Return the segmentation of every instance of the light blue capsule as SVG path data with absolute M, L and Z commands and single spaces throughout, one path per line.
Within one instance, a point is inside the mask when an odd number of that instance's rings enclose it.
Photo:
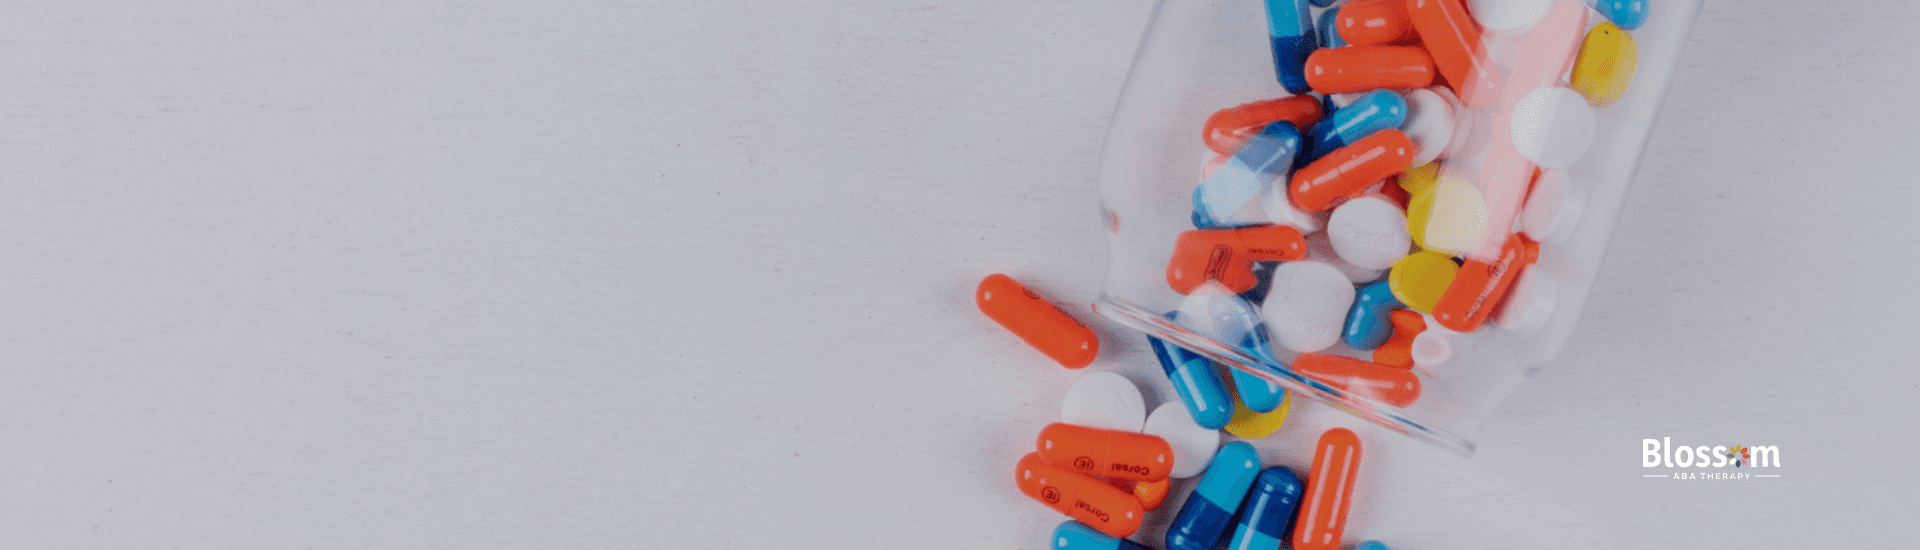
M 1311 162 L 1341 147 L 1384 129 L 1397 129 L 1405 123 L 1408 113 L 1408 104 L 1400 95 L 1388 90 L 1376 90 L 1365 94 L 1345 107 L 1339 109 L 1313 126 L 1308 132 L 1306 152 L 1307 162 Z
M 1345 320 L 1342 337 L 1349 346 L 1357 350 L 1366 351 L 1376 349 L 1392 336 L 1392 327 L 1388 316 L 1395 310 L 1402 308 L 1402 303 L 1393 294 L 1386 279 L 1360 287 L 1355 294 L 1355 300 Z
M 1257 358 L 1274 360 L 1274 354 L 1260 315 L 1248 301 L 1240 295 L 1202 292 L 1195 292 L 1184 299 L 1179 309 L 1173 317 L 1175 321 L 1203 336 L 1221 343 L 1238 348 Z M 1242 403 L 1254 412 L 1269 412 L 1277 408 L 1285 396 L 1285 390 L 1278 385 L 1252 374 L 1223 366 L 1230 372 Z
M 1298 95 L 1311 89 L 1306 80 L 1304 66 L 1306 59 L 1319 45 L 1308 5 L 1308 0 L 1265 0 L 1268 16 L 1270 38 L 1277 81 L 1290 92 Z
M 1289 122 L 1282 121 L 1269 124 L 1235 153 L 1228 162 L 1218 168 L 1194 190 L 1192 197 L 1195 226 L 1204 229 L 1237 225 L 1248 220 L 1235 219 L 1235 214 L 1257 199 L 1263 190 L 1277 182 L 1283 182 L 1300 149 L 1303 138 L 1298 130 Z
M 1377 541 L 1365 541 L 1354 547 L 1353 550 L 1390 550 L 1390 548 L 1386 545 Z
M 1304 484 L 1296 474 L 1282 466 L 1272 466 L 1260 472 L 1240 511 L 1240 520 L 1229 544 L 1229 550 L 1278 550 L 1287 533 L 1285 529 L 1292 516 L 1304 490 Z
M 1230 422 L 1233 412 L 1231 396 L 1213 368 L 1210 361 L 1204 357 L 1156 338 L 1149 336 L 1148 341 L 1184 406 L 1196 424 L 1207 429 L 1220 429 Z
M 1070 520 L 1059 525 L 1052 534 L 1052 549 L 1057 550 L 1151 550 L 1149 547 L 1124 539 L 1109 536 L 1079 522 Z
M 1648 17 L 1648 0 L 1587 0 L 1588 5 L 1594 8 L 1610 21 L 1622 29 L 1630 31 L 1636 29 L 1645 23 Z
M 1259 473 L 1261 465 L 1257 451 L 1250 445 L 1241 441 L 1234 441 L 1221 446 L 1182 507 L 1167 532 L 1165 541 L 1167 550 L 1211 550 L 1225 532 Z
M 1338 34 L 1335 26 L 1340 8 L 1334 7 L 1326 10 L 1320 15 L 1317 28 L 1322 48 L 1334 48 L 1348 46 L 1347 42 Z

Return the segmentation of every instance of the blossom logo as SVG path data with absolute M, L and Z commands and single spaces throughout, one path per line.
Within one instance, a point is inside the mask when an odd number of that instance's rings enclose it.
M 1778 468 L 1782 466 L 1779 446 L 1696 446 L 1673 446 L 1669 436 L 1658 439 L 1643 439 L 1643 468 L 1668 468 L 1676 471 L 1660 474 L 1644 474 L 1643 477 L 1691 480 L 1701 479 L 1720 480 L 1743 480 L 1751 478 L 1779 478 L 1779 474 L 1754 474 L 1743 471 L 1687 471 L 1714 468 Z

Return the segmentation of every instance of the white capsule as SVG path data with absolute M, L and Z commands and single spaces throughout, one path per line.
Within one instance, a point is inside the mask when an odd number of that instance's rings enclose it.
M 1591 144 L 1596 130 L 1596 121 L 1592 107 L 1583 96 L 1568 88 L 1554 87 L 1542 87 L 1526 94 L 1515 106 L 1511 116 L 1511 139 L 1518 152 L 1544 169 L 1564 168 L 1577 162 L 1585 153 Z
M 1553 6 L 1555 0 L 1470 0 L 1470 11 L 1475 19 L 1484 27 L 1494 31 L 1523 30 L 1531 27 L 1544 19 Z
M 1495 319 L 1496 323 L 1503 328 L 1520 332 L 1533 332 L 1542 327 L 1551 315 L 1557 300 L 1558 283 L 1556 279 L 1536 266 L 1529 265 L 1521 272 L 1504 301 L 1501 310 Z
M 1424 165 L 1440 157 L 1454 134 L 1455 107 L 1449 100 L 1451 93 L 1443 95 L 1431 89 L 1414 89 L 1406 94 L 1409 109 L 1406 121 L 1402 126 L 1402 130 L 1417 146 L 1412 166 Z
M 1535 182 L 1523 210 L 1521 220 L 1523 230 L 1528 237 L 1543 244 L 1558 244 L 1570 236 L 1582 212 L 1584 204 L 1584 193 L 1574 186 L 1564 170 L 1547 170 Z
M 1348 278 L 1338 270 L 1322 262 L 1308 260 L 1283 263 L 1274 269 L 1270 288 L 1261 310 L 1273 342 L 1288 349 L 1299 352 L 1314 352 L 1327 348 L 1339 340 L 1346 314 L 1354 300 L 1355 290 Z
M 1083 426 L 1132 432 L 1141 431 L 1146 415 L 1143 398 L 1137 386 L 1123 376 L 1112 372 L 1091 373 L 1077 381 L 1068 391 L 1062 404 L 1062 422 Z
M 1378 270 L 1389 268 L 1409 251 L 1411 242 L 1408 232 L 1405 212 L 1389 201 L 1374 196 L 1365 196 L 1346 201 L 1335 209 L 1329 221 L 1327 232 L 1336 252 L 1341 259 L 1358 268 Z
M 1195 423 L 1179 401 L 1160 404 L 1147 418 L 1141 432 L 1163 438 L 1174 451 L 1174 464 L 1168 476 L 1175 478 L 1187 478 L 1201 473 L 1211 461 L 1220 444 L 1220 431 L 1204 428 Z

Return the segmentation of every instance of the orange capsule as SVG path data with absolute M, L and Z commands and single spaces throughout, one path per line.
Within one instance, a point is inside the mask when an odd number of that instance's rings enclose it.
M 1453 89 L 1460 100 L 1470 105 L 1488 105 L 1496 101 L 1501 84 L 1499 77 L 1493 74 L 1485 57 L 1484 45 L 1480 33 L 1468 12 L 1459 0 L 1407 0 L 1408 14 L 1413 26 L 1439 73 Z
M 1037 452 L 1051 464 L 1068 468 L 1079 473 L 1117 479 L 1140 481 L 1154 481 L 1165 479 L 1173 466 L 1173 456 L 1171 446 L 1162 438 L 1142 433 L 1103 429 L 1055 422 L 1042 429 L 1036 443 Z
M 1172 479 L 1168 478 L 1157 481 L 1136 481 L 1113 479 L 1107 480 L 1111 485 L 1126 492 L 1130 492 L 1141 504 L 1145 511 L 1154 511 L 1162 504 L 1170 492 Z
M 1435 72 L 1434 61 L 1425 50 L 1417 46 L 1399 46 L 1376 45 L 1372 46 L 1352 46 L 1315 50 L 1306 61 L 1304 69 L 1308 83 L 1316 91 L 1326 94 L 1361 92 L 1384 88 L 1397 89 L 1417 89 L 1431 85 Z
M 1335 26 L 1340 38 L 1353 46 L 1377 45 L 1408 40 L 1416 37 L 1408 13 L 1406 0 L 1352 0 L 1339 9 Z
M 1356 435 L 1345 428 L 1333 428 L 1324 433 L 1317 442 L 1306 485 L 1306 491 L 1298 510 L 1292 540 L 1294 550 L 1339 550 L 1346 520 L 1362 456 L 1362 446 Z
M 1291 122 L 1303 134 L 1323 117 L 1323 107 L 1320 101 L 1310 96 L 1302 95 L 1276 99 L 1252 102 L 1215 112 L 1203 124 L 1203 140 L 1210 149 L 1222 155 L 1232 155 L 1250 139 L 1270 123 L 1281 121 Z
M 1408 407 L 1419 398 L 1422 388 L 1419 378 L 1411 370 L 1343 356 L 1318 353 L 1304 353 L 1297 358 L 1291 367 L 1295 372 L 1355 395 L 1371 399 L 1397 407 Z
M 1296 207 L 1312 212 L 1327 210 L 1339 199 L 1360 194 L 1372 184 L 1409 168 L 1416 147 L 1404 133 L 1395 128 L 1378 131 L 1332 152 L 1294 172 L 1289 187 L 1289 196 Z
M 1103 533 L 1118 538 L 1125 538 L 1138 530 L 1144 517 L 1142 505 L 1134 496 L 1098 479 L 1049 464 L 1036 453 L 1029 453 L 1021 459 L 1016 468 L 1016 481 L 1022 493 Z
M 1243 292 L 1254 287 L 1259 281 L 1252 271 L 1254 262 L 1262 262 L 1299 260 L 1306 256 L 1307 248 L 1304 238 L 1296 228 L 1282 225 L 1268 225 L 1245 228 L 1190 230 L 1179 233 L 1167 270 L 1167 278 L 1170 288 L 1182 294 L 1188 294 L 1209 280 L 1218 281 L 1235 293 Z
M 1414 366 L 1411 354 L 1413 339 L 1426 329 L 1424 318 L 1414 310 L 1400 309 L 1389 314 L 1389 322 L 1394 332 L 1386 342 L 1374 350 L 1372 357 L 1374 362 L 1394 367 L 1409 368 Z
M 1462 264 L 1455 277 L 1432 311 L 1435 321 L 1445 328 L 1458 332 L 1469 332 L 1479 328 L 1500 303 L 1524 266 L 1536 262 L 1538 255 L 1538 244 L 1519 233 L 1513 233 L 1503 245 L 1496 259 L 1490 262 L 1469 258 Z
M 1099 343 L 1096 335 L 1089 327 L 1004 274 L 994 274 L 982 279 L 976 290 L 976 304 L 981 311 L 1030 345 L 1067 368 L 1076 369 L 1090 364 L 1097 354 Z

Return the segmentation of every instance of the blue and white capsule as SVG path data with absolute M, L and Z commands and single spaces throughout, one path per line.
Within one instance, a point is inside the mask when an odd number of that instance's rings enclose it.
M 1290 92 L 1296 94 L 1304 93 L 1311 89 L 1306 79 L 1304 66 L 1307 58 L 1319 45 L 1307 0 L 1265 0 L 1275 69 L 1278 82 Z
M 1383 280 L 1360 287 L 1355 294 L 1355 300 L 1345 320 L 1342 337 L 1345 343 L 1356 350 L 1367 351 L 1375 349 L 1386 342 L 1392 335 L 1392 326 L 1389 321 L 1390 313 L 1405 306 L 1393 294 L 1387 280 Z
M 1617 26 L 1628 31 L 1636 29 L 1645 23 L 1648 17 L 1648 0 L 1587 0 L 1587 4 L 1592 7 Z
M 1278 550 L 1287 534 L 1286 528 L 1301 498 L 1304 488 L 1302 480 L 1290 470 L 1282 466 L 1272 466 L 1260 472 L 1240 511 L 1239 523 L 1228 545 L 1229 550 Z
M 1281 121 L 1269 124 L 1235 153 L 1228 162 L 1218 168 L 1194 190 L 1192 197 L 1195 227 L 1203 229 L 1265 224 L 1268 220 L 1256 200 L 1264 190 L 1278 181 L 1282 185 L 1301 147 L 1303 136 L 1290 122 Z
M 1321 48 L 1334 48 L 1348 46 L 1347 42 L 1338 34 L 1335 26 L 1340 8 L 1334 7 L 1324 10 L 1319 18 L 1317 26 L 1318 37 L 1321 43 Z
M 1052 549 L 1057 550 L 1152 550 L 1147 546 L 1124 539 L 1109 536 L 1079 522 L 1070 520 L 1059 525 L 1052 533 Z
M 1230 422 L 1233 412 L 1231 396 L 1213 368 L 1210 361 L 1204 357 L 1156 338 L 1148 336 L 1149 343 L 1187 411 L 1197 425 L 1209 429 L 1220 429 Z
M 1185 502 L 1165 535 L 1166 550 L 1211 550 L 1233 521 L 1233 515 L 1245 498 L 1259 473 L 1261 465 L 1257 451 L 1250 445 L 1239 440 L 1222 445 Z
M 1215 285 L 1205 285 L 1190 294 L 1182 302 L 1173 317 L 1174 321 L 1201 335 L 1226 345 L 1238 348 L 1258 358 L 1276 361 L 1268 336 L 1259 314 L 1246 299 Z M 1269 412 L 1277 408 L 1286 395 L 1283 388 L 1258 376 L 1236 369 L 1228 368 L 1242 403 L 1255 412 Z
M 1399 128 L 1405 123 L 1409 112 L 1408 104 L 1399 94 L 1386 90 L 1374 90 L 1363 95 L 1315 124 L 1308 132 L 1305 162 L 1309 163 L 1337 149 L 1381 130 Z

